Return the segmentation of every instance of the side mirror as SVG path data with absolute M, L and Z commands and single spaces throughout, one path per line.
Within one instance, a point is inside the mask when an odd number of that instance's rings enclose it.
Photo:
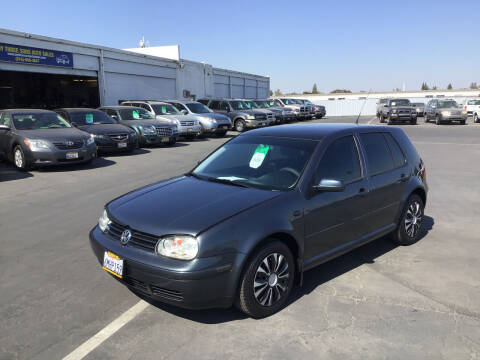
M 0 125 L 0 130 L 7 131 L 9 131 L 11 128 L 7 125 Z
M 181 113 L 184 115 L 187 115 L 188 113 L 188 111 L 184 109 L 182 111 L 181 109 Z
M 313 187 L 314 192 L 340 192 L 345 190 L 345 186 L 343 182 L 344 181 L 332 179 L 322 179 L 318 184 Z
M 112 118 L 118 121 L 118 116 L 116 115 L 111 115 L 111 119 Z

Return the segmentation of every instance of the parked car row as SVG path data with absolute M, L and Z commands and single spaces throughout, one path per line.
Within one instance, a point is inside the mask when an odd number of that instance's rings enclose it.
M 311 116 L 304 115 L 304 108 L 313 109 L 313 104 L 287 106 L 291 99 L 244 100 L 238 99 L 209 99 L 202 102 L 173 100 L 160 101 L 154 100 L 126 100 L 115 106 L 104 106 L 97 109 L 83 108 L 61 108 L 53 111 L 29 109 L 12 109 L 0 111 L 0 156 L 12 162 L 19 169 L 26 170 L 33 167 L 71 163 L 89 163 L 101 152 L 130 152 L 139 147 L 158 145 L 173 146 L 180 137 L 190 140 L 210 134 L 223 137 L 233 126 L 235 130 L 242 132 L 250 128 L 273 125 L 310 118 L 317 115 L 312 111 Z M 319 112 L 321 118 L 325 114 L 324 109 Z
M 393 99 L 381 99 L 377 106 L 377 115 L 381 123 L 387 122 L 388 124 L 392 124 L 396 122 L 408 122 L 416 125 L 418 117 L 423 117 L 425 122 L 429 122 L 432 120 L 438 125 L 446 123 L 458 122 L 464 125 L 468 116 L 467 107 L 463 108 L 457 104 L 456 100 L 450 99 L 432 99 L 426 105 L 423 103 L 412 103 L 407 99 L 399 98 Z M 480 115 L 480 100 L 478 105 L 472 104 L 471 110 L 474 117 L 474 122 L 477 123 Z

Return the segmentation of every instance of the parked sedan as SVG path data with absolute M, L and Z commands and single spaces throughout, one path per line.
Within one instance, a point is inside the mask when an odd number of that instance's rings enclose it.
M 128 106 L 103 106 L 105 107 L 98 108 L 120 123 L 131 128 L 137 133 L 139 146 L 142 146 L 164 144 L 168 146 L 173 146 L 178 139 L 178 129 L 176 125 L 169 122 L 156 119 L 153 114 L 143 108 Z
M 124 125 L 119 124 L 112 118 L 100 110 L 84 108 L 63 108 L 54 110 L 72 125 L 80 129 L 93 135 L 99 152 L 124 151 L 132 152 L 137 147 L 138 138 L 136 132 Z
M 138 189 L 107 203 L 97 224 L 90 233 L 91 246 L 103 269 L 126 285 L 147 297 L 186 308 L 228 307 L 235 304 L 248 315 L 257 318 L 269 316 L 285 306 L 296 280 L 301 279 L 303 272 L 370 241 L 389 234 L 396 243 L 406 245 L 415 243 L 420 237 L 427 191 L 424 163 L 401 128 L 347 124 L 311 124 L 307 125 L 287 125 L 253 130 L 242 134 L 224 144 L 188 173 Z
M 417 115 L 417 119 L 418 117 L 422 117 L 424 116 L 424 112 L 425 104 L 420 102 L 415 102 L 417 103 L 411 103 L 411 106 L 414 107 Z
M 11 109 L 0 111 L 0 156 L 9 159 L 18 169 L 27 170 L 35 166 L 41 166 L 91 162 L 96 156 L 96 146 L 92 135 L 73 127 L 59 115 L 52 111 L 29 109 Z
M 210 134 L 214 134 L 220 137 L 225 136 L 228 130 L 232 128 L 232 123 L 229 117 L 223 114 L 215 113 L 202 103 L 193 101 L 184 101 L 177 100 L 173 101 L 167 101 L 178 109 L 178 110 L 186 115 L 194 116 L 197 118 L 201 128 L 202 135 Z

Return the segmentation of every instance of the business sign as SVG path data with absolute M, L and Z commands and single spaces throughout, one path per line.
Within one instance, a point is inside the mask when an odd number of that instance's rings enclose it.
M 43 49 L 29 47 L 9 44 L 0 43 L 0 61 L 6 62 L 28 64 L 53 66 L 60 67 L 73 68 L 73 55 L 72 53 Z

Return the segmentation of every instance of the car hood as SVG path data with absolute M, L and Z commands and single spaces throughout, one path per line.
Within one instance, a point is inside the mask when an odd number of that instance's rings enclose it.
M 181 121 L 198 121 L 197 115 L 186 115 L 181 114 L 177 115 L 156 115 L 162 118 L 169 119 L 175 119 Z
M 201 114 L 196 114 L 196 115 L 204 117 L 212 118 L 218 120 L 230 121 L 230 119 L 228 116 L 218 113 L 199 113 Z
M 121 120 L 121 123 L 130 127 L 134 127 L 143 126 L 147 127 L 148 126 L 159 126 L 157 125 L 166 126 L 175 127 L 176 125 L 170 123 L 164 122 L 166 121 L 155 120 L 151 119 L 153 120 Z
M 78 129 L 93 134 L 103 135 L 108 134 L 113 134 L 128 133 L 132 131 L 123 125 L 119 124 L 99 124 L 97 125 L 89 125 L 79 126 Z
M 107 208 L 112 220 L 116 221 L 135 230 L 158 236 L 169 234 L 184 234 L 197 235 L 210 227 L 254 206 L 281 195 L 279 192 L 240 187 L 201 180 L 187 176 L 169 180 L 148 186 L 132 192 L 114 200 L 108 204 Z
M 234 110 L 234 112 L 246 114 L 253 115 L 264 115 L 267 113 L 265 112 L 260 110 L 246 109 L 244 110 Z
M 27 130 L 18 130 L 18 133 L 26 138 L 34 140 L 46 140 L 52 142 L 59 142 L 67 140 L 84 140 L 88 139 L 90 135 L 85 132 L 75 128 L 63 128 L 59 129 L 49 129 Z

